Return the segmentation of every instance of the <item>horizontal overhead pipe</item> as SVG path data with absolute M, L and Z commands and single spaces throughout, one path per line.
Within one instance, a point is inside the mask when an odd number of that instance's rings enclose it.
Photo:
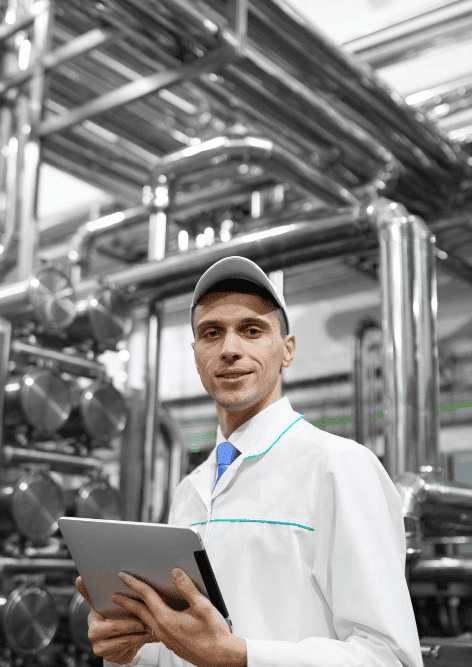
M 63 372 L 68 372 L 74 374 L 82 375 L 86 377 L 103 378 L 106 374 L 105 367 L 99 363 L 74 354 L 66 354 L 57 350 L 47 348 L 43 348 L 36 345 L 27 344 L 17 340 L 13 340 L 10 347 L 11 354 L 30 357 L 51 361 L 57 364 Z
M 436 109 L 455 100 L 456 98 L 460 99 L 467 95 L 470 95 L 472 87 L 472 75 L 468 75 L 451 80 L 408 95 L 405 100 L 411 106 L 420 108 L 424 112 L 430 114 L 435 117 L 439 116 Z M 440 109 L 447 116 L 448 109 Z
M 226 243 L 217 243 L 206 248 L 194 250 L 158 261 L 150 261 L 142 264 L 138 264 L 110 273 L 106 277 L 107 284 L 120 290 L 135 289 L 141 287 L 165 288 L 170 290 L 173 282 L 182 281 L 182 266 L 185 265 L 186 273 L 178 293 L 184 293 L 193 289 L 200 275 L 215 262 L 225 257 L 237 254 L 247 257 L 257 262 L 263 259 L 268 268 L 277 268 L 277 255 L 290 250 L 347 238 L 351 239 L 362 234 L 367 227 L 361 207 L 357 206 L 352 208 L 343 209 L 324 215 L 318 220 L 311 215 L 310 220 L 284 224 L 267 230 L 253 232 L 235 237 Z M 30 309 L 28 294 L 29 281 L 22 282 L 0 287 L 0 316 L 10 318 Z M 86 298 L 94 293 L 103 283 L 104 278 L 92 277 L 83 280 L 74 287 L 78 300 Z
M 271 182 L 270 177 L 262 169 L 258 173 L 236 174 L 225 185 L 218 182 L 214 186 L 189 193 L 180 190 L 169 205 L 169 211 L 174 219 L 179 219 L 208 210 L 223 206 L 235 206 L 248 200 L 252 191 Z M 92 245 L 100 236 L 113 233 L 148 220 L 150 213 L 149 204 L 142 204 L 126 210 L 112 213 L 95 220 L 89 221 L 80 226 L 67 245 L 67 257 L 72 264 L 85 264 Z M 215 168 L 213 176 L 214 181 L 219 175 Z M 61 227 L 69 224 L 66 219 L 63 223 L 58 223 Z M 63 254 L 59 252 L 56 258 Z M 56 235 L 59 230 L 54 229 Z
M 145 86 L 137 79 L 120 87 L 120 80 L 133 77 L 132 72 L 151 72 L 149 53 L 136 54 L 135 38 L 114 44 L 113 48 L 92 52 L 90 57 L 71 63 L 70 78 L 82 66 L 85 73 L 80 79 L 84 92 L 89 91 L 88 99 L 103 92 L 93 90 L 97 79 L 102 81 L 107 73 L 113 75 L 107 83 L 107 89 L 114 89 L 104 94 L 111 106 L 100 106 L 96 99 L 85 105 L 96 114 L 123 103 L 123 97 L 118 91 L 126 89 L 126 100 L 134 102 L 123 113 L 103 114 L 99 121 L 103 128 L 144 147 L 149 138 L 141 128 L 148 125 L 132 121 L 150 115 L 157 104 L 165 111 L 159 117 L 172 116 L 173 123 L 167 126 L 167 135 L 181 136 L 181 143 L 193 142 L 196 138 L 187 134 L 189 113 L 196 118 L 196 111 L 187 111 L 185 106 L 198 110 L 203 97 L 210 114 L 228 124 L 243 117 L 264 132 L 270 125 L 274 138 L 279 130 L 283 139 L 312 155 L 313 141 L 302 141 L 307 129 L 322 117 L 331 123 L 330 135 L 334 141 L 319 151 L 321 155 L 329 154 L 330 146 L 336 146 L 340 153 L 336 166 L 329 165 L 329 173 L 335 173 L 343 183 L 353 182 L 370 168 L 358 158 L 356 167 L 355 153 L 371 153 L 373 144 L 384 146 L 387 134 L 391 140 L 390 150 L 400 157 L 396 147 L 401 145 L 401 163 L 409 152 L 409 167 L 405 177 L 411 190 L 414 186 L 414 169 L 421 170 L 420 199 L 426 199 L 428 175 L 434 174 L 429 184 L 454 183 L 459 173 L 464 177 L 470 172 L 465 154 L 445 139 L 445 135 L 428 123 L 418 123 L 418 114 L 391 91 L 384 91 L 373 73 L 357 64 L 315 32 L 303 19 L 296 20 L 291 12 L 287 14 L 282 3 L 254 0 L 249 3 L 249 45 L 244 56 L 223 70 L 221 80 L 215 80 L 216 89 L 223 91 L 226 80 L 233 71 L 253 79 L 253 111 L 257 115 L 257 88 L 266 88 L 265 81 L 271 81 L 276 87 L 279 81 L 290 78 L 294 105 L 286 101 L 284 94 L 274 95 L 276 112 L 264 123 L 259 119 L 252 123 L 253 117 L 241 106 L 238 86 L 228 85 L 224 92 L 228 97 L 206 95 L 206 79 L 182 80 L 177 94 L 183 106 L 168 104 L 162 94 L 170 92 L 164 87 L 159 95 L 150 95 L 138 102 Z M 156 13 L 151 25 L 155 31 L 160 22 L 168 26 L 168 54 L 162 44 L 156 62 L 167 70 L 151 76 L 165 76 L 170 70 L 184 72 L 187 65 L 180 66 L 179 51 L 171 47 L 178 40 L 173 31 L 172 17 L 178 18 L 178 25 L 190 45 L 210 53 L 204 44 L 213 44 L 218 30 L 217 22 L 222 26 L 227 22 L 218 2 L 207 1 L 196 10 L 190 2 L 179 0 L 178 4 L 168 1 L 164 12 L 157 1 L 142 9 L 139 3 L 111 2 L 102 10 L 104 18 L 129 17 L 133 31 L 137 32 L 145 12 Z M 74 98 L 74 88 L 66 85 L 68 78 L 63 69 L 51 78 L 51 91 L 55 91 L 56 77 L 62 77 L 56 102 L 66 96 L 74 110 L 69 112 L 64 104 L 59 116 L 46 118 L 45 124 L 58 122 L 63 130 L 63 116 L 74 116 L 81 101 Z M 43 155 L 49 160 L 54 152 L 62 154 L 55 158 L 71 165 L 81 146 L 68 144 L 66 151 L 61 151 L 56 136 L 45 142 Z M 156 154 L 170 150 L 159 143 L 165 139 L 165 130 L 160 130 L 153 135 Z M 302 114 L 311 124 L 292 142 L 302 110 Z M 57 26 L 63 30 L 65 24 L 73 35 L 73 26 L 65 11 L 63 16 L 57 16 Z M 98 176 L 104 182 L 103 171 L 114 175 L 113 160 L 110 155 Z M 312 91 L 329 89 L 329 103 Z M 450 188 L 443 187 L 437 194 L 441 203 L 446 198 Z M 95 145 L 95 162 L 99 166 L 102 152 Z M 208 4 L 217 11 L 206 14 L 205 8 Z M 358 119 L 368 116 L 370 120 L 363 125 Z M 134 182 L 134 174 L 121 176 Z M 71 119 L 78 124 L 81 115 Z M 85 13 L 82 18 L 93 25 Z M 320 170 L 325 173 L 323 157 Z M 277 60 L 272 56 L 277 47 Z M 312 100 L 305 95 L 311 91 Z M 88 167 L 81 165 L 85 174 Z M 347 179 L 341 177 L 344 169 Z M 350 101 L 355 99 L 355 109 Z
M 310 164 L 269 140 L 259 137 L 228 137 L 224 136 L 213 139 L 192 147 L 188 147 L 165 156 L 159 160 L 156 171 L 156 183 L 171 181 L 173 187 L 176 180 L 190 173 L 195 173 L 211 164 L 215 165 L 215 174 L 222 161 L 241 159 L 254 163 L 260 163 L 283 181 L 291 182 L 306 195 L 319 197 L 330 204 L 352 206 L 358 203 L 357 198 L 347 190 L 315 169 Z M 72 239 L 69 259 L 74 264 L 84 264 L 91 242 L 99 236 L 142 221 L 150 213 L 149 208 L 151 200 L 147 199 L 143 205 L 127 211 L 114 213 L 81 226 Z M 395 162 L 390 154 L 385 153 L 384 158 L 391 160 L 383 165 L 384 178 L 390 179 L 395 172 Z M 375 187 L 384 186 L 384 180 L 375 181 Z M 172 204 L 170 199 L 165 211 L 171 210 Z M 206 178 L 208 169 L 204 169 Z
M 16 447 L 9 445 L 4 445 L 3 449 L 1 465 L 42 464 L 46 465 L 54 470 L 72 472 L 76 474 L 80 474 L 87 470 L 102 470 L 104 463 L 98 459 L 57 452 L 35 450 Z
M 98 47 L 103 45 L 107 42 L 123 34 L 114 29 L 104 29 L 96 28 L 83 35 L 78 36 L 61 46 L 51 53 L 46 54 L 24 70 L 17 72 L 0 83 L 0 96 L 4 96 L 7 91 L 24 83 L 30 78 L 41 72 L 46 72 L 66 62 L 71 59 L 84 54 Z
M 69 558 L 22 558 L 0 557 L 0 576 L 11 575 L 18 573 L 46 573 L 56 571 L 76 572 L 77 568 L 74 561 Z
M 409 579 L 411 583 L 422 582 L 450 583 L 455 582 L 472 583 L 472 558 L 440 557 L 442 558 L 421 558 L 413 565 L 409 571 Z
M 120 230 L 143 221 L 149 216 L 149 206 L 141 205 L 122 211 L 112 213 L 92 221 L 87 222 L 80 226 L 70 241 L 68 257 L 72 264 L 81 264 L 86 261 L 92 242 L 101 235 L 114 231 Z
M 461 40 L 470 40 L 470 31 L 472 24 L 472 2 L 468 0 L 463 0 L 459 2 L 453 2 L 445 6 L 437 7 L 384 28 L 370 33 L 344 43 L 343 47 L 363 60 L 376 69 L 388 66 L 406 59 L 416 57 L 422 52 L 433 47 L 448 45 L 452 41 L 455 45 Z
M 271 141 L 262 137 L 246 136 L 223 136 L 207 141 L 195 146 L 187 147 L 159 159 L 156 165 L 157 172 L 166 175 L 172 179 L 206 166 L 210 163 L 218 164 L 218 161 L 246 158 L 250 162 L 264 163 L 271 172 L 300 189 L 304 195 L 316 196 L 333 205 L 340 206 L 352 206 L 358 203 L 358 199 L 346 189 L 314 168 L 310 163 L 282 148 Z
M 76 108 L 62 116 L 45 119 L 39 129 L 39 136 L 43 138 L 53 133 L 62 131 L 74 125 L 116 108 L 132 102 L 145 96 L 181 82 L 187 77 L 196 77 L 205 72 L 211 71 L 225 61 L 234 56 L 234 51 L 225 43 L 208 54 L 205 58 L 197 59 L 193 62 L 184 64 L 175 69 L 160 71 L 148 76 L 126 84 Z
M 361 155 L 368 156 L 385 165 L 393 161 L 391 153 L 378 141 L 350 119 L 348 115 L 338 112 L 334 105 L 326 100 L 312 88 L 304 83 L 268 58 L 258 49 L 249 46 L 246 50 L 247 57 L 262 71 L 260 75 L 264 82 L 263 91 L 271 88 L 271 80 L 276 80 L 278 84 L 275 88 L 275 92 L 280 92 L 279 86 L 282 86 L 298 97 L 311 107 L 311 119 L 318 128 L 325 127 L 327 132 L 330 146 L 335 146 L 347 153 L 354 148 L 358 159 Z M 275 95 L 272 100 L 278 105 L 288 103 Z M 292 112 L 292 108 L 286 109 L 286 115 Z M 232 93 L 238 95 L 237 91 Z
M 260 40 L 259 48 L 268 47 L 268 53 L 287 54 L 287 61 L 291 54 L 299 56 L 300 63 L 296 66 L 300 75 L 328 82 L 328 89 L 335 98 L 374 117 L 374 124 L 392 127 L 412 141 L 414 145 L 446 168 L 457 169 L 465 176 L 471 172 L 465 152 L 453 148 L 452 142 L 431 123 L 407 106 L 400 96 L 388 88 L 367 65 L 340 48 L 319 32 L 305 19 L 292 15 L 288 18 L 282 2 L 278 0 L 253 0 L 250 11 L 259 21 L 258 30 L 252 33 Z M 249 25 L 249 44 L 251 44 L 251 19 Z M 212 0 L 213 6 L 217 0 Z

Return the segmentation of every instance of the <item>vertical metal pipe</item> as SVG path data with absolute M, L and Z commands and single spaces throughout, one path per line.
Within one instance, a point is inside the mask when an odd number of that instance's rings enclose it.
M 415 277 L 415 292 L 414 311 L 418 318 L 417 339 L 418 361 L 418 418 L 419 426 L 418 449 L 418 472 L 432 472 L 439 475 L 443 472 L 440 466 L 439 435 L 439 362 L 437 332 L 437 291 L 436 268 L 436 239 L 422 219 L 413 215 L 410 219 L 416 230 L 414 242 Z
M 166 520 L 168 519 L 168 515 L 173 498 L 178 485 L 183 477 L 187 473 L 189 462 L 189 452 L 183 435 L 179 427 L 170 417 L 167 421 L 167 426 L 171 439 L 171 446 L 169 454 L 170 463 L 168 473 L 168 494 L 167 503 Z
M 155 182 L 150 186 L 143 187 L 143 204 L 150 207 L 151 211 L 149 219 L 148 252 L 148 260 L 162 260 L 165 256 L 165 250 L 167 223 L 167 213 L 169 206 L 169 179 L 167 175 L 163 173 L 158 173 L 155 177 Z
M 6 383 L 8 372 L 8 367 L 10 351 L 11 333 L 11 324 L 6 320 L 0 317 L 0 472 L 2 468 L 3 456 L 3 430 L 4 394 L 4 390 Z
M 379 324 L 369 317 L 361 321 L 355 333 L 354 368 L 355 441 L 376 452 L 376 442 L 380 430 L 376 413 L 379 407 L 377 392 L 378 387 L 377 376 L 377 370 L 380 365 L 381 330 Z
M 383 200 L 378 209 L 381 276 L 383 344 L 384 356 L 384 381 L 385 455 L 384 466 L 392 478 L 406 471 L 417 471 L 419 466 L 417 449 L 414 445 L 418 440 L 418 413 L 417 406 L 418 386 L 415 314 L 413 309 L 414 297 L 414 257 L 413 228 L 406 209 L 401 205 Z
M 144 474 L 144 453 L 145 409 L 146 347 L 146 339 L 149 314 L 147 309 L 143 307 L 136 307 L 133 311 L 133 326 L 127 342 L 127 349 L 129 353 L 129 359 L 127 367 L 126 397 L 128 409 L 128 418 L 122 440 L 120 456 L 120 491 L 123 502 L 123 519 L 130 521 L 140 521 L 141 517 L 142 495 L 142 490 Z
M 146 355 L 145 408 L 145 425 L 143 459 L 143 482 L 140 514 L 142 522 L 152 522 L 153 502 L 155 494 L 155 464 L 157 452 L 157 445 L 160 428 L 159 414 L 160 410 L 159 399 L 159 361 L 163 315 L 163 308 L 161 303 L 155 303 L 150 306 L 147 330 Z M 164 260 L 167 222 L 167 211 L 169 204 L 169 187 L 167 175 L 157 173 L 155 185 L 145 187 L 143 193 L 143 202 L 152 206 L 149 224 L 148 260 Z
M 364 403 L 363 399 L 364 379 L 364 359 L 362 342 L 361 331 L 357 331 L 354 340 L 354 415 L 355 437 L 355 441 L 364 445 L 364 432 L 362 419 L 364 414 Z
M 151 307 L 148 320 L 146 352 L 147 363 L 146 368 L 145 399 L 145 425 L 143 459 L 143 479 L 141 505 L 141 522 L 152 522 L 153 506 L 153 500 L 155 496 L 155 466 L 158 435 L 160 431 L 158 382 L 159 378 L 159 359 L 163 314 L 162 303 L 156 303 Z
M 38 68 L 38 72 L 32 76 L 30 81 L 27 85 L 28 97 L 20 93 L 19 100 L 19 131 L 21 135 L 22 156 L 21 193 L 21 202 L 19 222 L 18 274 L 18 280 L 27 279 L 33 272 L 34 255 L 37 237 L 36 222 L 37 194 L 40 159 L 40 142 L 38 134 L 38 130 L 42 115 L 45 85 L 45 74 L 43 69 Z M 34 18 L 31 51 L 31 60 L 39 60 L 45 57 L 49 46 L 53 14 L 53 7 L 51 2 L 46 2 L 43 10 Z M 28 4 L 33 6 L 33 0 Z M 24 69 L 29 64 L 25 62 Z
M 435 239 L 423 221 L 415 216 L 410 216 L 404 207 L 383 199 L 375 205 L 379 235 L 381 266 L 382 314 L 384 365 L 384 401 L 386 416 L 385 466 L 392 479 L 408 471 L 417 473 L 424 466 L 431 466 L 438 472 L 439 453 L 438 448 L 438 407 L 439 388 L 437 334 L 437 302 L 434 247 Z

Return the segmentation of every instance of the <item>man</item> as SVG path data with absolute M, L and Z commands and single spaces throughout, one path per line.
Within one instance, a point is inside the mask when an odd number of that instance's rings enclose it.
M 168 523 L 195 527 L 202 537 L 233 623 L 234 635 L 214 607 L 201 595 L 185 573 L 175 584 L 190 602 L 188 610 L 173 612 L 149 586 L 131 577 L 124 581 L 144 602 L 117 595 L 113 600 L 137 618 L 105 619 L 92 609 L 89 618 L 89 635 L 97 655 L 103 655 L 105 667 L 115 663 L 132 665 L 226 667 L 423 667 L 421 651 L 405 574 L 405 537 L 399 493 L 375 455 L 361 444 L 318 430 L 293 411 L 287 397 L 281 398 L 281 370 L 291 365 L 295 352 L 295 336 L 290 334 L 285 299 L 257 265 L 242 257 L 228 257 L 209 267 L 197 284 L 191 309 L 195 360 L 203 385 L 215 402 L 218 415 L 217 445 L 206 461 L 180 482 L 174 496 Z M 83 582 L 78 578 L 78 589 L 87 597 Z

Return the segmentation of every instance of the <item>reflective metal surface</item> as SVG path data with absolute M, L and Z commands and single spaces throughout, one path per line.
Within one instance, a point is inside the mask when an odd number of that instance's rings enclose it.
M 32 656 L 44 649 L 50 644 L 57 630 L 59 623 L 59 616 L 54 599 L 44 588 L 34 585 L 17 587 L 8 597 L 7 601 L 1 611 L 5 636 L 8 645 L 17 653 L 24 656 Z
M 54 362 L 57 368 L 64 372 L 87 377 L 96 377 L 101 378 L 106 373 L 104 368 L 100 363 L 75 354 L 63 353 L 52 349 L 24 343 L 18 340 L 13 340 L 11 344 L 10 351 L 13 358 L 23 358 L 34 360 L 40 359 Z
M 145 4 L 112 0 L 95 7 L 57 1 L 51 52 L 37 54 L 41 70 L 49 70 L 50 81 L 45 116 L 40 127 L 44 159 L 136 203 L 150 173 L 164 154 L 197 144 L 240 123 L 249 131 L 276 141 L 300 159 L 308 158 L 311 165 L 349 190 L 373 178 L 381 151 L 391 151 L 402 166 L 395 197 L 405 203 L 426 202 L 426 195 L 443 206 L 470 171 L 465 155 L 423 118 L 378 80 L 374 72 L 336 47 L 280 0 L 254 0 L 232 3 L 208 0 L 196 7 L 191 2 L 163 3 L 151 0 Z M 3 84 L 3 91 L 36 72 L 31 64 L 24 72 L 13 71 Z
M 3 104 L 0 110 L 0 145 L 1 149 L 0 188 L 6 195 L 1 205 L 4 228 L 0 240 L 0 276 L 4 276 L 17 263 L 17 279 L 28 279 L 32 272 L 36 237 L 35 228 L 36 196 L 39 172 L 39 146 L 38 127 L 44 99 L 44 71 L 34 68 L 24 86 L 11 91 L 8 104 Z M 14 17 L 27 26 L 27 30 L 17 32 L 15 38 L 2 43 L 2 80 L 14 77 L 18 71 L 28 66 L 37 57 L 42 57 L 48 49 L 52 14 L 50 0 L 43 0 L 30 12 L 35 0 L 29 0 L 21 5 L 9 3 Z M 30 14 L 26 22 L 22 21 L 25 11 Z
M 439 472 L 438 430 L 439 379 L 437 339 L 437 308 L 435 238 L 421 219 L 410 215 L 403 206 L 386 201 L 377 205 L 381 267 L 384 371 L 384 407 L 386 412 L 385 429 L 385 468 L 392 478 L 406 471 L 419 472 L 422 465 L 431 465 Z
M 410 518 L 417 526 L 421 521 L 421 529 L 424 537 L 443 536 L 472 536 L 472 486 L 439 480 L 429 473 L 415 474 L 411 472 L 405 472 L 393 480 L 401 496 L 404 518 Z
M 5 385 L 7 381 L 8 371 L 9 357 L 11 338 L 11 324 L 6 320 L 0 317 L 0 468 L 4 463 L 4 454 L 3 450 L 4 440 L 3 436 L 4 414 Z
M 69 629 L 73 642 L 82 650 L 90 653 L 94 650 L 88 637 L 88 616 L 90 612 L 90 608 L 87 602 L 77 590 L 71 600 L 68 609 L 68 615 Z
M 55 268 L 48 267 L 38 271 L 34 277 L 29 281 L 28 294 L 34 313 L 42 324 L 49 328 L 62 329 L 69 325 L 75 317 L 76 308 L 74 291 L 71 283 L 67 276 Z
M 367 221 L 367 212 L 360 207 L 330 212 L 312 213 L 306 218 L 298 210 L 293 221 L 289 218 L 282 224 L 265 227 L 264 220 L 258 221 L 262 228 L 210 247 L 188 251 L 185 255 L 186 275 L 182 274 L 181 256 L 168 257 L 161 261 L 151 261 L 124 268 L 107 274 L 107 283 L 118 291 L 134 287 L 138 288 L 153 286 L 157 292 L 164 296 L 181 294 L 192 290 L 200 275 L 215 262 L 227 256 L 239 254 L 259 263 L 264 270 L 281 268 L 281 255 L 285 252 L 299 253 L 300 258 L 293 256 L 284 266 L 328 255 L 331 244 L 337 244 L 337 255 L 351 251 L 353 247 L 374 246 L 378 243 Z M 23 310 L 25 301 L 25 291 L 23 282 L 0 289 L 0 315 L 8 317 Z M 85 278 L 74 287 L 79 300 L 87 299 L 101 288 L 100 280 L 96 277 Z
M 33 557 L 29 558 L 25 557 L 21 558 L 5 557 L 0 557 L 0 574 L 9 576 L 20 573 L 43 573 L 65 572 L 74 574 L 78 571 L 73 560 L 69 558 L 49 558 L 41 557 L 35 558 Z
M 461 582 L 472 583 L 472 559 L 467 558 L 449 557 L 439 557 L 437 558 L 422 558 L 410 569 L 410 577 L 412 582 L 417 582 L 432 581 L 440 583 Z
M 79 405 L 74 408 L 69 419 L 60 429 L 61 435 L 72 436 L 81 436 L 85 431 L 97 444 L 102 441 L 106 441 L 122 432 L 125 427 L 127 418 L 127 409 L 126 402 L 122 394 L 114 388 L 110 381 L 104 380 L 94 383 L 82 391 Z
M 372 451 L 377 452 L 378 443 L 383 431 L 382 425 L 379 421 L 382 396 L 380 373 L 383 361 L 382 354 L 382 332 L 378 323 L 368 318 L 359 324 L 355 336 L 354 382 L 355 386 L 355 440 L 367 447 Z
M 85 471 L 102 469 L 103 464 L 99 459 L 90 457 L 63 453 L 56 451 L 45 451 L 16 447 L 8 445 L 4 445 L 3 452 L 3 460 L 6 465 L 15 465 L 29 463 L 46 465 L 52 470 L 79 474 Z
M 11 378 L 5 388 L 5 423 L 10 426 L 18 423 L 26 419 L 29 424 L 42 433 L 52 433 L 63 425 L 70 415 L 72 408 L 72 396 L 70 384 L 62 379 L 59 374 L 52 370 L 31 368 L 22 378 Z
M 0 486 L 0 530 L 4 532 L 16 529 L 26 537 L 33 540 L 37 539 L 41 540 L 55 533 L 58 528 L 57 520 L 64 514 L 65 507 L 61 488 L 47 473 L 24 473 L 13 486 L 6 485 Z
M 80 518 L 86 518 L 116 520 L 122 520 L 122 515 L 120 497 L 118 491 L 111 487 L 105 480 L 91 482 L 85 485 L 78 490 L 71 493 L 64 494 L 68 515 Z M 68 502 L 68 498 L 73 494 L 72 502 Z
M 163 311 L 162 304 L 157 304 L 151 307 L 149 314 L 146 340 L 145 395 L 145 421 L 143 459 L 142 502 L 140 520 L 144 522 L 149 522 L 153 521 L 152 510 L 153 500 L 156 492 L 155 483 L 155 464 L 158 441 L 158 436 L 160 429 L 159 421 L 160 413 L 157 408 L 159 399 L 159 362 L 161 350 Z
M 472 3 L 468 0 L 459 1 L 446 3 L 442 6 L 434 7 L 417 15 L 345 43 L 344 47 L 361 58 L 371 66 L 377 68 L 385 67 L 406 59 L 413 59 L 423 52 L 438 47 L 443 47 L 469 40 L 472 23 Z
M 74 322 L 67 330 L 68 335 L 81 342 L 90 336 L 100 344 L 106 347 L 114 347 L 117 342 L 127 337 L 131 329 L 131 309 L 129 304 L 118 291 L 109 287 L 103 287 L 88 298 L 84 312 L 80 313 Z

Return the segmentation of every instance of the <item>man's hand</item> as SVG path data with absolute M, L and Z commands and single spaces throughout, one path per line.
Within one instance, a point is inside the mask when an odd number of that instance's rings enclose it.
M 138 619 L 132 616 L 129 612 L 117 610 L 109 617 L 104 616 L 95 610 L 84 581 L 79 575 L 76 581 L 76 586 L 82 596 L 89 603 L 90 611 L 88 618 L 88 636 L 93 646 L 93 651 L 95 655 L 102 657 L 107 661 L 122 664 L 129 662 L 134 658 L 139 650 L 144 644 L 158 641 L 151 634 L 151 630 Z
M 197 667 L 245 667 L 247 657 L 245 640 L 232 635 L 226 622 L 218 610 L 198 590 L 190 578 L 180 570 L 173 570 L 182 574 L 173 578 L 178 591 L 189 602 L 189 607 L 183 611 L 176 611 L 163 602 L 161 598 L 152 587 L 130 575 L 123 573 L 119 575 L 122 580 L 143 602 L 128 597 L 120 593 L 115 593 L 111 598 L 113 603 L 138 616 L 145 625 L 153 630 L 154 640 L 163 642 L 167 648 Z

